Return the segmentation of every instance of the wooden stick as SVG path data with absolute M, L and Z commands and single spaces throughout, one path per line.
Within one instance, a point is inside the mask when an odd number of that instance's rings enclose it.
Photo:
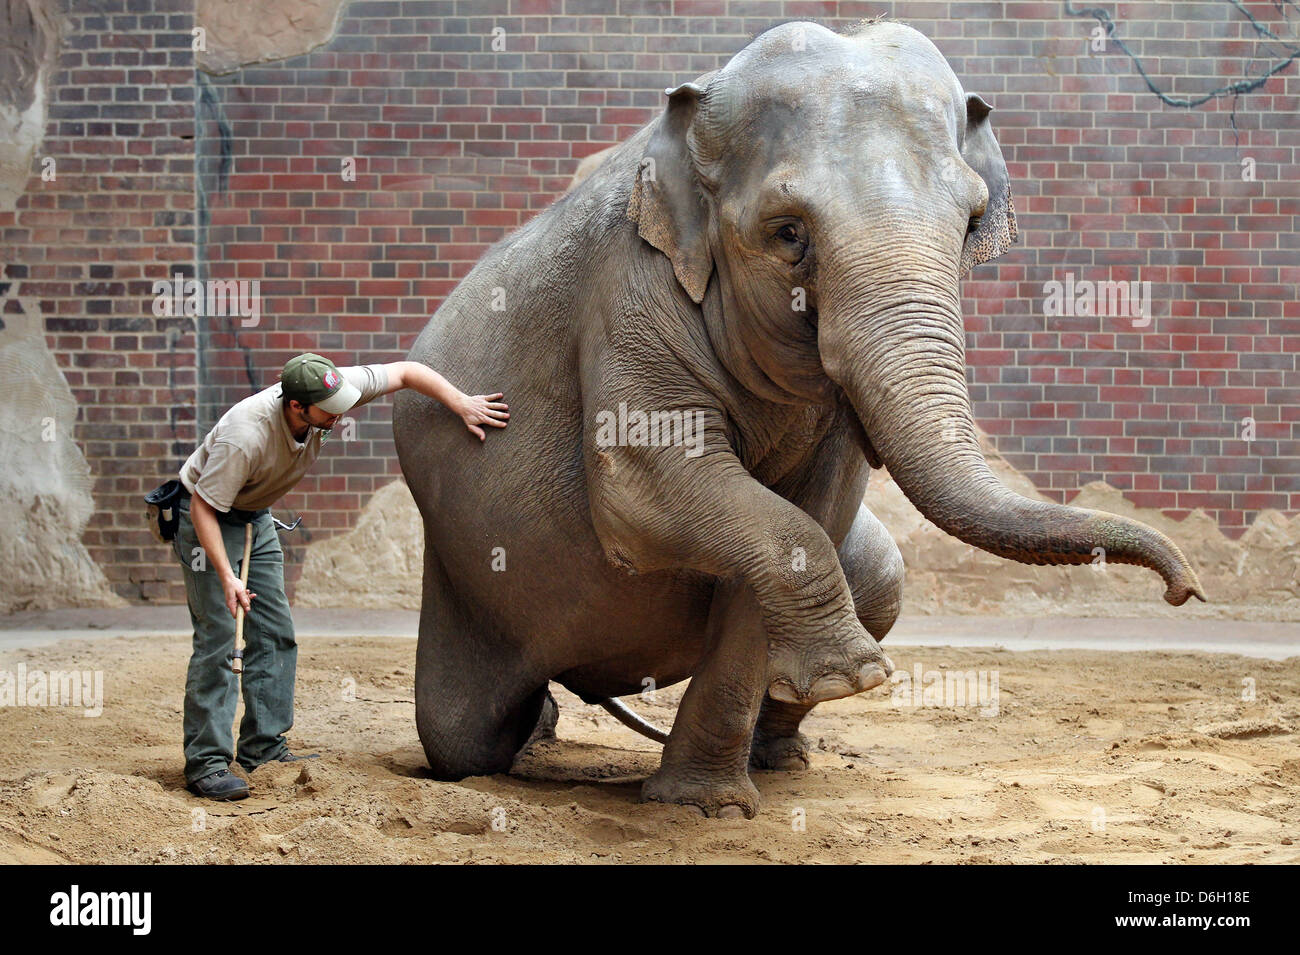
M 235 645 L 231 667 L 234 674 L 241 674 L 243 670 L 243 632 L 245 613 L 242 603 L 237 603 L 236 620 Z M 245 525 L 245 538 L 243 556 L 241 567 L 240 580 L 246 592 L 249 570 L 253 530 L 251 521 Z

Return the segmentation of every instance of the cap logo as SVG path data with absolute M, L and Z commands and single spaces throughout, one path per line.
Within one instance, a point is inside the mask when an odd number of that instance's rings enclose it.
M 334 370 L 327 370 L 323 377 L 324 385 L 331 391 L 338 387 L 340 380 L 339 376 Z

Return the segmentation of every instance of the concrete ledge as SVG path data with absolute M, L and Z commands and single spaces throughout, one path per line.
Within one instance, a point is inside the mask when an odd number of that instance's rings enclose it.
M 886 640 L 886 646 L 1000 647 L 1016 651 L 1082 649 L 1122 651 L 1151 651 L 1224 653 L 1279 660 L 1300 655 L 1300 626 L 1293 623 L 1222 620 L 1187 620 L 1136 618 L 1022 618 L 983 616 L 912 616 L 902 618 Z M 66 609 L 17 613 L 0 617 L 0 650 L 37 646 L 68 639 L 92 639 L 190 632 L 187 608 L 177 605 L 118 608 Z M 299 637 L 380 636 L 416 637 L 418 630 L 418 612 L 407 610 L 293 608 L 295 627 Z

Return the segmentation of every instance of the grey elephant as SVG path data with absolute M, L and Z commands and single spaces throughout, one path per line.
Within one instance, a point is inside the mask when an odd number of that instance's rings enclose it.
M 416 676 L 417 729 L 434 776 L 445 779 L 507 771 L 521 746 L 555 722 L 551 679 L 593 703 L 691 679 L 643 799 L 693 805 L 710 815 L 754 815 L 758 802 L 748 768 L 793 769 L 808 764 L 799 724 L 814 704 L 871 689 L 893 669 L 880 644 L 898 615 L 904 566 L 890 535 L 862 503 L 870 469 L 884 464 L 914 505 L 939 528 L 981 549 L 1025 563 L 1087 564 L 1102 547 L 1107 561 L 1145 565 L 1163 576 L 1170 604 L 1202 595 L 1197 577 L 1176 545 L 1154 529 L 1115 515 L 1026 500 L 993 478 L 975 438 L 966 384 L 959 276 L 1006 250 L 1017 234 L 1007 173 L 984 100 L 965 91 L 941 54 L 923 35 L 902 24 L 875 20 L 840 35 L 813 23 L 786 23 L 761 34 L 717 71 L 668 91 L 665 111 L 614 151 L 577 187 L 489 251 L 433 315 L 408 357 L 505 392 L 513 413 L 509 428 L 478 445 L 447 410 L 410 391 L 397 395 L 394 423 L 401 466 L 423 517 L 426 545 Z

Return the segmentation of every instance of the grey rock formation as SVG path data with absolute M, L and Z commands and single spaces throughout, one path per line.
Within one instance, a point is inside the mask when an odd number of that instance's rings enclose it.
M 0 510 L 5 516 L 0 531 L 0 613 L 71 606 L 120 606 L 126 603 L 111 590 L 105 576 L 80 541 L 94 509 L 91 471 L 72 435 L 77 408 L 71 391 L 47 346 L 37 306 L 11 297 L 0 314 L 4 324 L 0 331 L 0 451 Z

